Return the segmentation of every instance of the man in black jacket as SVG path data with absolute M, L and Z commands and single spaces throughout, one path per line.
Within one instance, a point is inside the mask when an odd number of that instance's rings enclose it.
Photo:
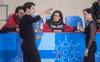
M 39 15 L 34 18 L 32 16 L 34 12 L 34 10 L 35 4 L 31 2 L 28 2 L 24 4 L 23 7 L 25 14 L 23 17 L 21 22 L 20 23 L 20 35 L 23 40 L 21 47 L 22 47 L 23 54 L 23 58 L 24 62 L 41 62 L 41 60 L 39 54 L 39 53 L 35 44 L 35 33 L 33 29 L 33 22 L 37 22 L 40 18 L 41 19 Z

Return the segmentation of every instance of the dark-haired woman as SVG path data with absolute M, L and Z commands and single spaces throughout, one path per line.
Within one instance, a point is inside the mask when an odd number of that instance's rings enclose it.
M 83 14 L 84 18 L 88 23 L 85 29 L 86 39 L 86 46 L 85 53 L 84 62 L 95 62 L 95 53 L 97 48 L 96 45 L 95 37 L 96 33 L 96 18 L 94 16 L 93 10 L 89 8 L 83 10 Z
M 44 23 L 43 31 L 46 32 L 72 32 L 73 30 L 73 28 L 65 24 L 64 24 L 63 20 L 63 16 L 61 11 L 57 10 L 55 10 L 51 16 L 51 19 L 46 21 L 45 25 Z

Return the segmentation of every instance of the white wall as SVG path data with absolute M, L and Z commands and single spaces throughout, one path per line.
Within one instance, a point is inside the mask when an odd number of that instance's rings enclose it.
M 82 10 L 85 8 L 91 7 L 92 3 L 96 0 L 34 0 L 35 4 L 36 2 L 37 8 L 41 9 L 39 8 L 44 9 L 51 8 L 51 7 L 55 9 L 58 9 L 62 11 L 64 15 L 81 15 L 82 17 Z
M 14 12 L 15 8 L 20 5 L 22 5 L 26 2 L 29 1 L 33 2 L 34 1 L 36 5 L 37 10 L 38 9 L 42 9 L 42 10 L 50 8 L 58 9 L 62 11 L 64 15 L 83 15 L 81 13 L 84 8 L 91 7 L 91 4 L 96 0 L 0 0 L 1 1 L 3 2 L 1 3 L 0 4 L 4 4 L 9 5 L 9 11 L 8 9 L 9 14 L 13 12 Z
M 34 1 L 36 5 L 36 10 L 45 10 L 49 8 L 52 8 L 60 10 L 63 12 L 64 16 L 74 15 L 78 15 L 82 17 L 82 10 L 85 8 L 91 7 L 92 3 L 97 0 L 0 0 L 0 2 L 3 2 L 1 3 L 0 4 L 4 4 L 9 5 L 8 12 L 8 14 L 13 13 L 16 7 L 20 5 L 22 5 L 26 2 L 29 1 L 33 2 Z M 2 24 L 1 21 L 0 23 Z M 1 14 L 0 16 L 2 16 Z

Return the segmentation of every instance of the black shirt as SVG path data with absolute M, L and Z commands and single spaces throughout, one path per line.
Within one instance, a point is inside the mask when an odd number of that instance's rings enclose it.
M 88 25 L 85 29 L 86 39 L 86 48 L 90 48 L 93 42 L 94 41 L 95 41 L 96 29 L 96 22 L 95 21 L 91 21 L 91 23 L 90 21 Z
M 24 17 L 23 15 L 22 21 L 20 23 L 20 35 L 22 39 L 28 42 L 30 41 L 34 41 L 35 39 L 35 33 L 33 29 L 33 23 L 36 22 L 41 19 L 39 15 L 33 18 L 33 17 L 29 15 L 25 15 Z

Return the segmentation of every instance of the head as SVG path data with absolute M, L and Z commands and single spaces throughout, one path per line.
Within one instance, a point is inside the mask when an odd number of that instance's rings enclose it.
M 90 19 L 96 20 L 96 18 L 95 18 L 93 10 L 91 8 L 87 8 L 83 10 L 83 16 L 85 20 L 90 21 L 92 20 Z
M 63 21 L 63 16 L 61 11 L 57 10 L 55 10 L 52 15 L 51 18 L 51 20 L 56 22 L 61 21 Z
M 34 7 L 35 9 L 35 4 L 32 2 L 26 2 L 23 6 L 24 12 L 29 15 L 30 15 L 34 14 L 35 10 Z
M 18 6 L 15 11 L 15 15 L 19 17 L 20 18 L 22 18 L 24 13 L 23 8 L 22 6 Z

